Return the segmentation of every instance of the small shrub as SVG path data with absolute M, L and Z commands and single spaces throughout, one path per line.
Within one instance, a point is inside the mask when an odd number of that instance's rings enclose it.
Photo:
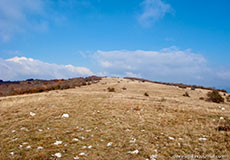
M 183 95 L 183 96 L 188 97 L 189 97 L 191 96 L 187 93 L 189 92 L 185 92 Z
M 66 84 L 62 84 L 64 85 L 60 85 L 60 89 L 62 90 L 71 88 Z
M 165 102 L 167 100 L 163 97 L 161 97 L 160 102 Z
M 207 101 L 218 103 L 224 102 L 224 98 L 220 95 L 218 91 L 214 90 L 212 92 L 208 92 L 207 94 L 208 98 Z
M 134 107 L 133 110 L 138 111 L 140 111 L 140 109 L 137 105 L 137 107 Z
M 226 98 L 227 102 L 230 102 L 230 96 L 229 94 Z
M 146 92 L 145 91 L 144 96 L 148 96 L 150 95 Z
M 191 90 L 195 90 L 196 88 L 196 86 L 192 86 L 191 89 Z
M 107 90 L 110 92 L 115 92 L 115 89 L 113 88 L 108 87 Z
M 201 97 L 198 99 L 203 100 L 204 100 L 204 97 Z
M 218 126 L 217 129 L 219 131 L 230 131 L 230 126 Z
M 126 90 L 128 89 L 124 87 L 121 89 Z
M 179 88 L 186 89 L 187 87 L 183 84 L 179 84 L 178 86 Z

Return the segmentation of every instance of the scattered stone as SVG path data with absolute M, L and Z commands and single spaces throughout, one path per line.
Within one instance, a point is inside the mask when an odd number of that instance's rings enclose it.
M 137 149 L 133 151 L 129 151 L 128 153 L 133 154 L 138 154 L 139 152 Z
M 87 155 L 83 152 L 82 152 L 78 155 L 83 156 Z
M 11 141 L 13 142 L 18 140 L 18 138 L 15 138 Z
M 74 141 L 76 142 L 80 140 L 77 138 L 73 138 L 73 142 Z
M 172 137 L 167 137 L 171 140 L 174 140 L 174 138 Z
M 22 130 L 29 131 L 27 128 L 23 127 L 19 130 Z
M 37 148 L 38 150 L 42 150 L 44 148 L 42 146 L 38 146 Z
M 69 118 L 69 114 L 66 113 L 62 115 L 62 118 Z
M 57 141 L 53 144 L 56 145 L 62 144 L 62 141 Z
M 75 156 L 74 159 L 77 160 L 80 158 L 77 156 Z
M 27 142 L 23 142 L 22 145 L 27 145 L 29 143 Z
M 10 131 L 13 133 L 14 133 L 17 131 L 15 130 Z
M 30 112 L 30 116 L 35 116 L 36 114 L 32 112 Z
M 135 143 L 136 141 L 135 137 L 134 139 L 133 137 L 130 141 L 130 143 Z
M 201 138 L 198 138 L 199 141 L 206 141 L 208 139 L 204 137 Z
M 10 152 L 10 155 L 13 156 L 14 154 L 14 152 Z
M 56 153 L 54 154 L 57 158 L 61 158 L 62 156 L 62 154 L 60 153 Z
M 109 142 L 107 145 L 107 147 L 111 146 L 113 143 L 114 142 Z
M 158 155 L 151 155 L 150 158 L 150 160 L 156 160 L 157 156 Z
M 88 149 L 91 149 L 92 147 L 92 145 L 88 146 Z
M 31 149 L 31 146 L 30 145 L 25 148 L 27 149 Z

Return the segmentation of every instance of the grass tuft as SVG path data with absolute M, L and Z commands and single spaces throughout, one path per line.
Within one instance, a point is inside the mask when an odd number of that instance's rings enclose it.
M 145 91 L 144 96 L 148 96 L 150 95 L 146 92 Z

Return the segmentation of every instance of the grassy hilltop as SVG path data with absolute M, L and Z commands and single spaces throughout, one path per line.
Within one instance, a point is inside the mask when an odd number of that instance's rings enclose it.
M 211 102 L 206 100 L 210 99 L 210 90 L 199 88 L 192 89 L 187 87 L 183 87 L 160 84 L 129 79 L 113 78 L 103 78 L 99 82 L 64 90 L 55 90 L 39 93 L 0 97 L 0 159 L 4 160 L 17 159 L 58 159 L 111 160 L 115 159 L 120 160 L 152 160 L 175 159 L 179 156 L 190 156 L 194 155 L 201 156 L 200 158 L 206 159 L 212 156 L 218 156 L 223 159 L 230 159 L 230 102 L 229 93 L 219 92 L 224 101 L 220 103 Z

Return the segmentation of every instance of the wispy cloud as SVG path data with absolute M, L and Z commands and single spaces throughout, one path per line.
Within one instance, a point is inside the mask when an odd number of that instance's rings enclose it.
M 169 4 L 165 3 L 161 0 L 144 0 L 141 4 L 141 6 L 143 11 L 141 15 L 139 15 L 138 20 L 141 25 L 146 26 L 150 26 L 158 20 L 164 17 L 165 14 L 168 13 L 172 12 L 172 10 L 173 10 Z
M 5 59 L 0 59 L 0 79 L 7 80 L 21 80 L 30 78 L 49 79 L 69 78 L 73 77 L 84 76 L 88 76 L 93 74 L 88 68 L 84 67 L 78 67 L 71 65 L 62 65 L 52 64 L 44 62 L 30 58 L 22 57 L 14 57 L 14 58 L 3 60 Z
M 68 13 L 81 7 L 87 7 L 87 8 L 92 6 L 89 0 L 54 0 L 56 1 L 50 0 L 0 0 L 0 41 L 7 42 L 11 40 L 17 33 L 21 33 L 33 31 L 38 31 L 42 32 L 47 31 L 52 24 L 63 25 L 68 18 Z
M 15 33 L 22 32 L 24 32 L 29 28 L 36 26 L 36 28 L 40 28 L 39 25 L 42 28 L 46 27 L 45 22 L 40 18 L 44 16 L 44 1 L 40 0 L 33 1 L 29 0 L 1 0 L 0 3 L 0 39 L 3 41 L 9 41 Z M 34 18 L 33 19 L 30 17 L 34 16 Z

